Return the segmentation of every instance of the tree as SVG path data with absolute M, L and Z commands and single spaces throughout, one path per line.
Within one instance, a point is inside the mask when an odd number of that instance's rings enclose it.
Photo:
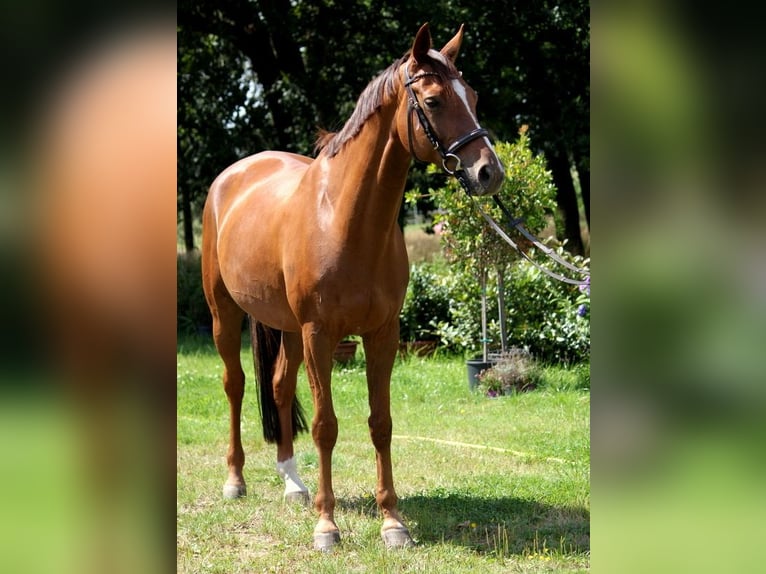
M 221 168 L 237 159 L 237 147 L 243 148 L 249 145 L 246 130 L 248 124 L 236 116 L 238 110 L 247 104 L 247 92 L 241 81 L 244 61 L 239 52 L 224 39 L 213 35 L 205 35 L 191 42 L 187 31 L 182 28 L 179 32 L 178 78 L 178 161 L 179 211 L 183 219 L 185 247 L 190 252 L 194 247 L 192 226 L 193 212 L 199 213 L 209 185 Z M 253 139 L 259 132 L 253 131 L 249 139 L 250 145 L 263 145 Z

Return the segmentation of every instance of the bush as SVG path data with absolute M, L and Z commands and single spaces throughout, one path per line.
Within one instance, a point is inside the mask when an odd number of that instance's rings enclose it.
M 480 387 L 489 396 L 508 395 L 518 392 L 533 390 L 538 384 L 540 377 L 540 370 L 528 351 L 521 349 L 512 349 L 501 355 L 497 361 L 491 368 L 484 371 L 478 376 Z
M 438 265 L 427 263 L 411 265 L 409 284 L 400 316 L 400 341 L 416 341 L 439 340 L 438 325 L 449 320 L 449 313 L 450 307 L 448 283 L 444 274 L 437 271 Z
M 212 319 L 202 290 L 201 263 L 199 252 L 193 252 L 188 254 L 180 252 L 177 256 L 177 331 L 184 333 L 195 333 L 202 329 L 212 327 Z
M 575 286 L 560 282 L 547 276 L 525 260 L 519 260 L 505 275 L 505 296 L 508 346 L 526 349 L 538 360 L 550 363 L 578 363 L 590 359 L 590 312 L 580 314 L 583 304 L 589 309 L 589 298 Z M 444 280 L 449 292 L 449 317 L 438 324 L 436 331 L 443 346 L 455 351 L 474 354 L 482 348 L 481 319 L 481 297 L 480 288 L 472 273 L 451 267 L 449 276 Z M 500 331 L 497 295 L 497 282 L 494 275 L 490 274 L 487 286 L 488 339 L 492 350 L 500 351 Z M 586 263 L 582 257 L 571 255 L 560 247 L 556 250 L 559 256 L 581 267 Z
M 430 191 L 435 203 L 441 211 L 435 221 L 441 224 L 444 250 L 448 261 L 474 273 L 477 278 L 485 271 L 499 267 L 504 268 L 518 259 L 519 255 L 498 236 L 476 210 L 475 203 L 480 201 L 483 208 L 498 222 L 503 222 L 503 214 L 493 202 L 479 199 L 474 200 L 467 195 L 455 178 L 449 178 L 444 186 Z M 505 180 L 498 195 L 514 216 L 523 218 L 526 227 L 533 233 L 537 233 L 547 225 L 556 208 L 556 193 L 551 172 L 547 170 L 543 155 L 533 155 L 524 125 L 516 142 L 498 142 L 494 148 L 505 169 Z
M 510 276 L 506 278 L 506 296 L 509 339 L 514 345 L 529 349 L 538 358 L 549 362 L 576 363 L 588 360 L 590 355 L 590 314 L 580 314 L 580 307 L 583 303 L 580 290 L 575 286 L 558 281 L 546 275 L 527 261 L 519 261 L 513 268 Z M 573 256 L 560 247 L 556 250 L 558 255 L 579 267 L 584 267 L 585 261 L 581 256 Z

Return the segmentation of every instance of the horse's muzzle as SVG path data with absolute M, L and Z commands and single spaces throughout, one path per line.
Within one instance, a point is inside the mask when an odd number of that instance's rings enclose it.
M 498 193 L 502 186 L 505 176 L 504 168 L 494 152 L 492 152 L 490 156 L 484 157 L 469 168 L 466 169 L 472 195 L 482 196 L 491 195 Z

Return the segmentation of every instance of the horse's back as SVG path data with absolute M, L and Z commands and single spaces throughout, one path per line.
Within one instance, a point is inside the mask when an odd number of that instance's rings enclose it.
M 264 204 L 260 208 L 278 205 L 278 198 L 290 196 L 295 190 L 307 168 L 313 160 L 308 157 L 287 152 L 266 151 L 240 159 L 220 173 L 210 187 L 206 208 L 212 210 L 212 214 L 219 226 L 230 211 L 251 202 Z

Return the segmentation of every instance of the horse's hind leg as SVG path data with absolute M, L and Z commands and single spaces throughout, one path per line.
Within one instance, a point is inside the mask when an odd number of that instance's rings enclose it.
M 241 327 L 244 314 L 232 301 L 230 305 L 219 305 L 217 312 L 213 314 L 213 333 L 216 347 L 224 363 L 223 384 L 230 408 L 230 421 L 229 446 L 227 454 L 228 476 L 223 488 L 223 495 L 227 498 L 236 498 L 246 495 L 246 485 L 243 474 L 243 469 L 245 457 L 241 441 L 240 423 L 242 403 L 244 394 L 245 378 L 240 359 L 241 337 Z
M 232 299 L 221 278 L 215 254 L 211 247 L 209 237 L 203 236 L 203 287 L 213 321 L 213 335 L 216 348 L 224 363 L 223 384 L 230 408 L 230 422 L 229 447 L 227 455 L 228 477 L 223 489 L 223 495 L 227 498 L 237 498 L 246 494 L 246 486 L 243 474 L 245 458 L 241 441 L 240 426 L 242 401 L 244 394 L 245 376 L 240 362 L 241 333 L 242 323 L 245 313 Z
M 284 500 L 306 504 L 310 503 L 310 497 L 308 489 L 298 476 L 293 447 L 294 436 L 299 429 L 294 427 L 293 413 L 297 382 L 297 374 L 299 366 L 303 358 L 303 348 L 301 334 L 282 332 L 282 341 L 276 363 L 273 380 L 273 388 L 275 401 L 278 411 L 281 430 L 277 448 L 277 468 L 278 472 L 285 482 Z

